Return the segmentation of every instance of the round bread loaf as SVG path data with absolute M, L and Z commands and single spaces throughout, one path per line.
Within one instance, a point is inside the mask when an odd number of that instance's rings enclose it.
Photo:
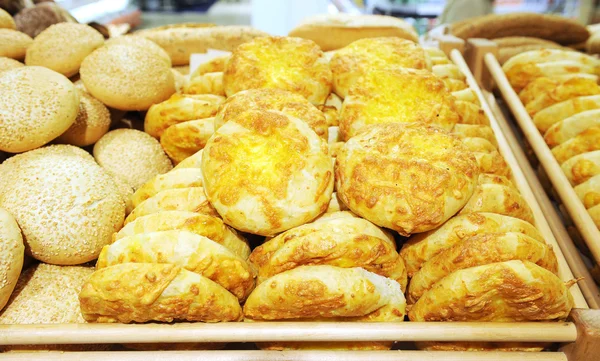
M 79 110 L 75 121 L 68 130 L 56 139 L 60 143 L 70 144 L 82 147 L 96 143 L 109 129 L 111 124 L 110 112 L 101 102 L 94 98 L 86 92 L 78 89 L 80 100 Z
M 42 67 L 23 67 L 0 73 L 0 107 L 1 111 L 0 116 L 0 150 L 14 153 L 27 151 L 41 146 L 51 141 L 67 130 L 75 121 L 79 108 L 80 101 L 78 93 L 69 79 L 58 73 Z
M 333 165 L 326 142 L 321 138 L 303 121 L 278 111 L 251 110 L 240 115 L 223 125 L 208 142 L 203 152 L 202 163 L 203 182 L 208 199 L 226 223 L 242 231 L 262 235 L 270 236 L 313 220 L 327 209 L 333 189 Z
M 441 225 L 465 205 L 475 190 L 479 173 L 475 157 L 461 141 L 437 127 L 414 123 L 391 123 L 371 126 L 349 140 L 337 154 L 336 173 L 336 189 L 341 200 L 355 213 L 380 226 L 395 230 L 402 235 L 408 235 L 433 229 Z
M 48 263 L 63 265 L 72 265 L 88 262 L 96 258 L 104 245 L 110 243 L 112 234 L 121 227 L 124 219 L 125 205 L 114 182 L 108 174 L 94 162 L 92 157 L 82 149 L 67 145 L 53 145 L 14 156 L 5 162 L 9 164 L 6 184 L 0 197 L 0 205 L 13 214 L 21 228 L 25 239 L 28 253 L 38 260 Z
M 27 7 L 15 15 L 14 19 L 18 30 L 25 33 L 34 38 L 51 25 L 64 22 L 78 22 L 67 11 L 57 4 L 51 1 L 45 1 L 38 4 L 34 7 Z
M 241 45 L 234 50 L 224 72 L 223 85 L 228 97 L 240 91 L 249 89 L 266 88 L 277 88 L 291 91 L 300 94 L 314 104 L 323 104 L 330 93 L 332 77 L 328 61 L 317 45 L 312 41 L 298 38 L 282 37 L 262 37 Z
M 112 38 L 106 41 L 104 45 L 125 45 L 138 47 L 147 51 L 151 51 L 163 59 L 171 66 L 171 60 L 168 54 L 159 46 L 154 42 L 144 37 L 135 35 L 125 35 Z
M 2 310 L 8 301 L 16 285 L 23 265 L 24 257 L 24 245 L 20 229 L 12 215 L 0 207 L 0 299 L 0 310 Z
M 16 29 L 16 26 L 14 21 L 11 15 L 7 12 L 1 8 L 0 9 L 0 28 L 15 29 Z
M 32 44 L 33 40 L 28 35 L 15 30 L 9 29 L 0 28 L 0 56 L 14 59 L 19 60 L 23 60 L 25 57 L 27 48 Z
M 0 57 L 0 73 L 13 69 L 22 67 L 25 65 L 24 64 L 18 61 L 11 58 L 5 57 Z
M 104 39 L 102 35 L 93 28 L 85 24 L 69 23 L 59 23 L 49 27 L 38 35 L 27 50 L 25 61 L 26 65 L 35 65 L 47 67 L 68 77 L 70 77 L 78 73 L 82 62 L 89 54 L 99 47 L 103 45 Z
M 157 140 L 145 133 L 134 129 L 118 129 L 106 133 L 95 145 L 93 151 L 94 156 L 97 162 L 110 173 L 121 178 L 135 190 L 158 174 L 162 174 L 167 172 L 172 169 L 172 164 Z
M 96 98 L 110 107 L 122 110 L 146 110 L 152 105 L 168 99 L 175 91 L 175 81 L 169 64 L 156 52 L 146 50 L 140 47 L 121 44 L 116 44 L 109 46 L 101 47 L 90 54 L 81 65 L 80 74 L 87 90 Z

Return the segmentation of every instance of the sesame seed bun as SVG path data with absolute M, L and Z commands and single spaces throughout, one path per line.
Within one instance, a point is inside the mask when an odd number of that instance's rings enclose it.
M 7 12 L 1 8 L 0 9 L 0 28 L 15 29 L 16 29 L 16 26 L 14 21 L 11 15 Z
M 129 129 L 119 129 L 108 132 L 94 146 L 93 153 L 96 161 L 110 173 L 114 175 L 118 176 L 133 188 L 136 189 L 157 175 L 165 173 L 172 169 L 172 164 L 157 140 L 145 133 L 137 130 Z
M 76 120 L 67 131 L 57 138 L 57 142 L 84 147 L 96 143 L 109 130 L 111 123 L 110 111 L 99 101 L 83 90 L 77 89 L 80 99 L 79 109 Z
M 164 49 L 159 46 L 154 42 L 141 36 L 133 35 L 124 35 L 107 40 L 105 43 L 106 46 L 115 45 L 127 45 L 141 48 L 154 53 L 162 58 L 171 66 L 171 59 Z
M 4 188 L 0 197 L 0 205 L 12 214 L 18 222 L 25 239 L 27 252 L 35 258 L 43 262 L 61 265 L 72 265 L 88 262 L 96 258 L 104 245 L 110 243 L 112 234 L 122 226 L 125 210 L 125 205 L 114 182 L 106 172 L 94 162 L 92 157 L 82 149 L 68 145 L 52 145 L 14 156 L 3 163 L 3 171 L 7 171 Z
M 10 29 L 6 29 L 0 28 L 0 56 L 11 58 L 18 60 L 23 60 L 25 57 L 27 48 L 30 46 L 33 41 L 28 35 L 15 30 Z
M 98 48 L 86 58 L 81 65 L 80 74 L 88 92 L 108 106 L 114 108 L 122 110 L 146 110 L 152 105 L 168 99 L 175 91 L 175 81 L 169 64 L 155 52 L 145 50 L 140 47 L 118 44 Z
M 102 35 L 93 28 L 87 25 L 74 23 L 59 23 L 49 27 L 38 35 L 27 50 L 25 61 L 26 65 L 35 65 L 47 67 L 68 77 L 70 77 L 78 73 L 82 62 L 89 54 L 97 48 L 103 45 L 104 39 Z
M 25 66 L 24 65 L 24 64 L 16 60 L 6 57 L 0 57 L 0 73 L 9 70 L 21 67 Z
M 4 308 L 11 295 L 19 277 L 23 265 L 24 255 L 24 246 L 21 231 L 12 215 L 5 210 L 0 208 L 0 240 L 1 244 L 0 251 L 0 257 L 2 261 L 0 264 L 0 309 Z
M 19 68 L 0 73 L 0 108 L 2 112 L 0 116 L 0 150 L 15 153 L 22 152 L 37 148 L 51 141 L 67 130 L 73 123 L 77 116 L 80 101 L 78 93 L 69 79 L 58 73 L 42 67 L 32 66 Z

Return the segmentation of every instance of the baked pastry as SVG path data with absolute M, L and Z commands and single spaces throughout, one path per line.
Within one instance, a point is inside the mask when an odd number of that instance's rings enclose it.
M 544 133 L 553 125 L 558 122 L 568 118 L 576 114 L 589 110 L 600 109 L 600 95 L 595 95 L 593 96 L 589 96 L 573 98 L 563 102 L 558 103 L 538 112 L 533 118 L 533 121 L 540 132 Z
M 203 150 L 199 151 L 193 155 L 185 159 L 174 167 L 173 169 L 197 168 L 201 168 L 201 162 L 202 158 Z
M 243 259 L 224 246 L 205 237 L 187 231 L 171 230 L 172 231 L 155 232 L 139 234 L 118 239 L 110 245 L 104 247 L 98 258 L 96 268 L 99 269 L 123 263 L 166 263 L 180 266 L 185 269 L 199 274 L 217 283 L 237 297 L 241 301 L 245 300 L 254 287 L 256 274 L 254 269 Z
M 207 118 L 195 120 L 187 121 L 170 126 L 164 132 L 160 138 L 160 143 L 162 147 L 174 164 L 177 164 L 192 155 L 203 149 L 211 136 L 214 134 L 214 118 Z
M 421 268 L 424 263 L 445 249 L 470 237 L 481 234 L 495 233 L 518 232 L 544 243 L 546 242 L 537 229 L 531 224 L 520 219 L 512 217 L 491 213 L 471 213 L 454 217 L 440 227 L 434 230 L 425 233 L 414 235 L 405 243 L 400 252 L 401 257 L 403 257 L 407 268 L 408 276 L 411 277 Z
M 566 50 L 568 49 L 553 41 L 541 39 L 533 37 L 517 36 L 497 38 L 492 40 L 499 46 L 497 58 L 500 64 L 504 64 L 507 60 L 514 56 L 527 51 L 545 49 L 561 49 Z
M 572 138 L 557 146 L 552 149 L 552 153 L 558 162 L 561 164 L 573 157 L 580 154 L 593 151 L 600 150 L 600 125 L 595 125 L 583 131 Z
M 451 321 L 508 322 L 565 320 L 573 306 L 573 299 L 566 285 L 553 273 L 533 263 L 527 261 L 513 260 L 459 270 L 440 280 L 413 305 L 408 314 L 411 321 L 421 322 L 426 321 Z
M 529 261 L 556 274 L 558 270 L 558 263 L 552 248 L 544 243 L 520 233 L 510 232 L 508 233 L 491 233 L 472 236 L 445 249 L 427 261 L 420 270 L 412 276 L 407 296 L 408 303 L 414 303 L 440 280 L 456 271 L 472 267 L 480 266 L 492 263 L 514 260 Z
M 499 175 L 491 174 L 482 174 L 484 173 L 480 174 L 478 180 L 478 184 L 496 184 L 512 188 L 516 190 L 518 190 L 517 189 L 514 183 L 508 177 Z
M 24 255 L 24 247 L 23 240 L 20 229 L 12 215 L 0 207 L 0 254 L 2 258 L 2 264 L 0 264 L 0 278 L 4 281 L 0 287 L 0 310 L 2 310 L 7 303 L 17 283 L 23 265 Z
M 481 104 L 478 97 L 476 93 L 473 89 L 469 88 L 468 88 L 461 90 L 450 93 L 456 98 L 457 102 L 460 101 L 466 103 L 472 104 L 473 105 L 480 106 Z
M 84 147 L 96 143 L 102 136 L 108 132 L 111 124 L 111 119 L 109 110 L 101 102 L 94 98 L 85 91 L 77 89 L 80 101 L 77 116 L 73 124 L 61 135 L 55 140 L 58 142 Z
M 35 67 L 23 67 L 0 73 L 0 108 L 2 112 L 0 119 L 2 126 L 0 130 L 0 150 L 13 153 L 23 152 L 37 148 L 51 141 L 66 131 L 75 121 L 78 113 L 80 100 L 77 92 L 72 83 L 65 77 L 51 70 L 37 66 Z
M 497 148 L 488 140 L 484 138 L 478 137 L 466 137 L 461 139 L 462 143 L 474 153 L 492 153 L 497 152 Z
M 16 30 L 8 29 L 4 28 L 0 28 L 0 57 L 6 57 L 21 61 L 25 58 L 27 48 L 33 43 L 33 39 L 26 34 L 20 32 Z
M 392 16 L 376 15 L 360 15 L 340 13 L 336 14 L 321 14 L 310 17 L 304 20 L 295 28 L 290 31 L 289 36 L 298 37 L 312 40 L 318 44 L 323 51 L 328 51 L 342 48 L 360 39 L 382 37 L 395 37 L 409 40 L 414 42 L 418 42 L 418 35 L 414 28 L 408 23 L 401 19 Z
M 594 80 L 585 78 L 579 78 L 577 77 L 558 82 L 559 83 L 551 88 L 547 88 L 542 91 L 538 91 L 536 97 L 526 104 L 526 109 L 529 115 L 532 117 L 538 112 L 557 103 L 577 97 L 584 96 L 596 95 L 600 94 L 600 87 Z
M 311 223 L 300 226 L 287 231 L 271 239 L 254 249 L 249 259 L 258 269 L 258 282 L 260 283 L 275 275 L 303 265 L 330 265 L 345 268 L 360 267 L 368 271 L 397 281 L 401 286 L 402 290 L 406 290 L 407 278 L 403 260 L 399 256 L 395 249 L 395 242 L 391 241 L 379 228 L 368 221 L 357 217 L 348 212 L 328 213 Z
M 197 168 L 182 168 L 172 170 L 164 174 L 157 175 L 139 188 L 135 192 L 132 197 L 133 206 L 136 207 L 142 202 L 151 197 L 164 190 L 177 188 L 198 187 L 202 187 L 203 183 L 201 169 Z
M 474 156 L 459 140 L 437 127 L 414 123 L 391 123 L 371 126 L 345 143 L 336 158 L 336 189 L 341 200 L 355 213 L 380 226 L 392 229 L 404 236 L 433 229 L 441 225 L 464 206 L 474 192 L 479 171 Z
M 16 26 L 14 21 L 11 15 L 7 12 L 4 9 L 0 8 L 0 28 L 12 29 L 15 30 Z
M 261 37 L 241 45 L 234 50 L 224 72 L 223 84 L 228 97 L 243 90 L 263 88 L 278 88 L 298 93 L 314 104 L 323 104 L 331 90 L 332 75 L 328 62 L 323 53 L 314 42 L 298 38 L 282 37 Z
M 86 88 L 90 94 L 110 107 L 125 111 L 146 110 L 152 105 L 168 99 L 175 91 L 175 83 L 171 67 L 158 53 L 140 47 L 123 44 L 115 44 L 108 46 L 100 47 L 85 58 L 81 65 L 80 75 Z
M 201 95 L 175 94 L 165 101 L 151 106 L 146 115 L 144 125 L 145 132 L 159 139 L 166 130 L 171 126 L 188 121 L 209 118 L 215 116 L 221 104 L 225 101 L 224 97 L 213 95 Z
M 250 256 L 250 248 L 247 241 L 235 231 L 224 224 L 221 219 L 203 214 L 186 211 L 161 211 L 140 217 L 124 226 L 121 230 L 113 235 L 113 242 L 122 238 L 146 233 L 175 230 L 187 231 L 210 239 L 228 248 L 234 253 L 245 260 Z
M 533 214 L 529 206 L 525 200 L 515 188 L 497 184 L 479 184 L 472 196 L 464 207 L 460 210 L 459 214 L 477 213 L 486 212 L 500 214 L 518 218 L 530 223 L 534 223 L 534 219 Z
M 157 175 L 165 173 L 172 169 L 172 164 L 157 141 L 146 133 L 132 129 L 116 129 L 105 134 L 95 145 L 93 151 L 94 157 L 98 163 L 110 173 L 123 179 L 127 184 L 136 189 Z
M 226 95 L 223 83 L 223 72 L 214 72 L 195 76 L 188 81 L 185 85 L 182 90 L 183 93 L 188 94 L 210 94 L 222 96 Z
M 323 215 L 319 217 L 321 217 L 325 216 L 327 214 L 339 212 L 348 211 L 348 209 L 339 198 L 337 195 L 337 192 L 332 192 L 332 197 L 327 209 Z M 350 213 L 352 212 L 347 212 Z
M 468 138 L 476 137 L 485 139 L 492 143 L 497 149 L 498 144 L 494 133 L 492 129 L 489 125 L 469 124 L 456 124 L 452 130 L 452 134 L 456 136 L 461 139 Z
M 600 173 L 600 150 L 590 152 L 581 154 L 573 157 L 564 162 L 561 167 L 566 176 L 573 186 L 583 183 L 590 178 Z
M 16 60 L 6 57 L 4 57 L 0 56 L 0 73 L 13 69 L 19 68 L 24 66 L 24 64 Z
M 69 12 L 53 1 L 41 1 L 35 0 L 36 5 L 32 7 L 28 6 L 24 8 L 14 15 L 14 19 L 18 30 L 29 35 L 33 38 L 37 37 L 41 32 L 50 26 L 58 23 L 69 22 L 73 23 L 77 22 L 75 18 L 69 14 Z
M 455 103 L 456 110 L 460 118 L 459 123 L 462 124 L 485 125 L 489 125 L 489 120 L 482 109 L 477 103 L 465 101 L 457 100 Z
M 179 320 L 198 322 L 240 321 L 242 317 L 242 310 L 235 296 L 214 282 L 198 274 L 186 270 L 178 266 L 169 264 L 135 263 L 125 263 L 97 270 L 85 283 L 79 295 L 82 315 L 87 322 L 111 323 L 116 322 L 124 323 L 153 321 L 168 322 Z
M 441 79 L 453 79 L 461 81 L 465 81 L 465 76 L 455 64 L 444 64 L 432 66 L 432 71 L 434 75 Z
M 181 188 L 169 189 L 162 191 L 140 203 L 129 215 L 125 221 L 125 225 L 140 217 L 162 211 L 168 211 L 173 210 L 195 212 L 217 217 L 219 216 L 211 204 L 207 199 L 205 195 L 205 190 L 201 187 L 189 187 Z
M 498 151 L 495 150 L 490 152 L 482 152 L 474 151 L 473 154 L 475 156 L 479 169 L 481 173 L 492 174 L 508 177 L 511 173 L 510 168 L 503 157 Z M 478 139 L 486 140 L 482 138 Z
M 447 130 L 451 129 L 460 120 L 456 111 L 454 99 L 449 93 L 441 80 L 426 70 L 418 70 L 399 68 L 394 69 L 378 70 L 371 71 L 354 83 L 344 101 L 339 121 L 340 131 L 344 140 L 346 141 L 357 134 L 362 127 L 372 124 L 417 122 L 437 125 Z
M 261 235 L 270 236 L 311 221 L 326 210 L 333 190 L 333 164 L 328 152 L 327 144 L 302 120 L 277 111 L 250 110 L 229 121 L 219 128 L 203 150 L 202 169 L 205 190 L 208 199 L 226 223 L 242 231 Z
M 586 208 L 588 209 L 600 204 L 600 175 L 596 175 L 574 187 L 575 192 Z
M 597 227 L 600 228 L 600 206 L 597 205 L 592 207 L 587 210 L 592 220 Z
M 85 57 L 104 44 L 104 37 L 97 31 L 88 25 L 75 23 L 59 23 L 49 27 L 36 36 L 32 44 L 28 47 L 25 59 L 25 64 L 29 66 L 35 65 L 39 66 L 43 66 L 69 77 L 77 74 L 82 63 Z
M 125 205 L 114 181 L 93 159 L 88 153 L 77 147 L 65 145 L 52 145 L 14 156 L 3 163 L 3 180 L 4 184 L 0 193 L 0 205 L 13 215 L 21 228 L 26 244 L 28 254 L 43 262 L 61 265 L 73 265 L 88 262 L 96 258 L 104 245 L 110 243 L 111 235 L 122 226 L 125 210 Z
M 427 61 L 426 53 L 419 45 L 412 41 L 396 37 L 380 37 L 376 38 L 369 38 L 358 40 L 335 52 L 330 62 L 333 78 L 333 89 L 337 95 L 343 98 L 347 96 L 350 88 L 360 77 L 365 75 L 368 71 L 398 67 L 402 67 L 418 69 L 431 69 L 431 65 Z
M 328 139 L 328 127 L 324 114 L 308 101 L 300 95 L 285 90 L 265 88 L 267 89 L 255 89 L 239 92 L 227 99 L 220 107 L 218 112 L 215 116 L 215 129 L 219 129 L 222 125 L 248 109 L 265 110 L 276 110 L 304 121 L 322 138 Z
M 172 66 L 170 57 L 165 51 L 165 50 L 152 41 L 147 39 L 144 37 L 133 34 L 126 35 L 113 37 L 105 41 L 104 45 L 108 46 L 113 45 L 125 45 L 138 47 L 146 51 L 154 53 L 158 57 L 164 60 L 166 64 L 171 67 Z
M 581 112 L 580 112 L 567 118 L 554 123 L 544 134 L 544 139 L 549 147 L 554 147 L 563 143 L 590 128 L 600 125 L 600 108 Z
M 469 87 L 467 83 L 461 80 L 450 78 L 443 78 L 442 80 L 444 83 L 448 91 L 452 92 L 457 91 L 463 90 Z
M 195 77 L 209 73 L 224 72 L 226 67 L 226 65 L 230 58 L 230 55 L 222 55 L 224 56 L 219 56 L 212 59 L 199 65 L 194 72 L 190 75 L 190 79 L 194 79 Z
M 531 102 L 541 93 L 551 93 L 558 85 L 560 81 L 546 77 L 540 77 L 535 79 L 525 86 L 518 94 L 523 105 L 527 106 Z

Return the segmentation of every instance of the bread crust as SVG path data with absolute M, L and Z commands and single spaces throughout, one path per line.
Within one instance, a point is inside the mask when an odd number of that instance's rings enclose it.
M 0 310 L 2 310 L 7 303 L 17 283 L 23 265 L 24 255 L 24 246 L 21 231 L 13 216 L 5 210 L 0 208 L 0 300 Z

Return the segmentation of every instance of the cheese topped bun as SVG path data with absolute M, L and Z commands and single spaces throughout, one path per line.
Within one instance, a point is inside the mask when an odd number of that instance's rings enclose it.
M 323 104 L 331 90 L 332 74 L 327 60 L 324 54 L 314 42 L 298 38 L 284 37 L 262 37 L 241 45 L 233 51 L 232 55 L 225 69 L 223 81 L 226 95 L 230 96 L 242 90 L 262 88 L 278 88 L 288 90 L 302 95 L 313 104 Z
M 345 141 L 358 133 L 361 128 L 369 124 L 417 122 L 438 125 L 449 131 L 459 120 L 459 116 L 455 109 L 455 101 L 441 80 L 428 71 L 400 68 L 395 69 L 375 70 L 368 73 L 357 81 L 350 88 L 348 94 L 344 101 L 340 116 L 340 131 Z
M 223 125 L 209 141 L 204 149 L 202 161 L 203 182 L 208 199 L 226 223 L 242 231 L 261 235 L 270 236 L 313 220 L 327 209 L 333 189 L 333 165 L 326 142 L 314 133 L 307 124 L 301 120 L 277 111 L 252 110 L 241 114 Z
M 460 140 L 436 127 L 415 123 L 390 123 L 371 126 L 347 142 L 337 154 L 336 179 L 336 189 L 342 201 L 355 213 L 382 227 L 393 229 L 403 235 L 427 231 L 439 226 L 462 208 L 467 202 L 475 190 L 479 173 L 477 163 L 474 156 Z

